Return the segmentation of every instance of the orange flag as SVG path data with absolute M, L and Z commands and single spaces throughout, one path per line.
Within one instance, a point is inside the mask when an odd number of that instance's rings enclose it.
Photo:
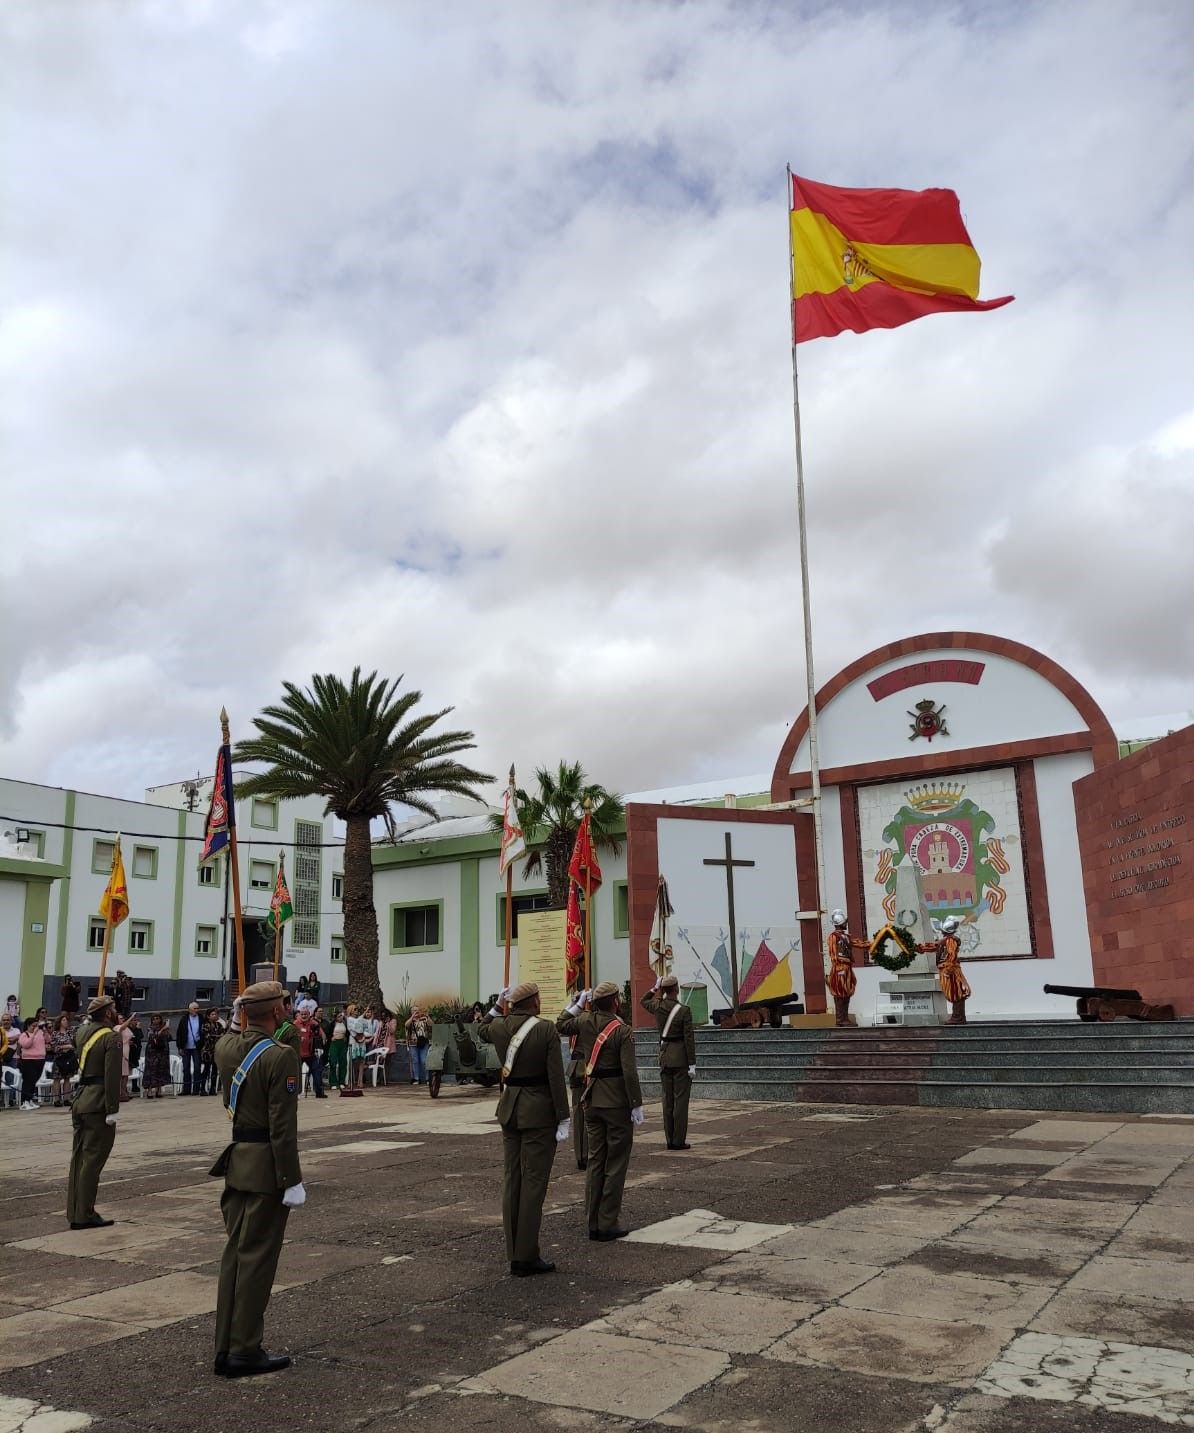
M 116 836 L 110 878 L 99 904 L 99 912 L 111 927 L 115 928 L 129 916 L 129 908 L 127 884 L 121 849 L 120 837 Z

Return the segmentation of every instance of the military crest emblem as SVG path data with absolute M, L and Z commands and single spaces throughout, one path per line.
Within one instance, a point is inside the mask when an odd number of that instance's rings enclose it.
M 945 736 L 950 734 L 945 720 L 946 705 L 937 706 L 933 699 L 923 699 L 915 704 L 915 711 L 908 711 L 907 715 L 912 719 L 910 741 L 924 738 L 930 742 L 936 736 Z

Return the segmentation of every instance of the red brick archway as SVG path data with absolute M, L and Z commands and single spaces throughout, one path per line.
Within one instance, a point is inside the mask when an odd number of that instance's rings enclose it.
M 1095 770 L 1118 759 L 1118 742 L 1107 718 L 1085 687 L 1061 666 L 1039 651 L 1010 639 L 981 633 L 948 632 L 922 634 L 900 639 L 869 652 L 838 672 L 816 693 L 816 708 L 819 715 L 840 692 L 889 660 L 932 650 L 972 650 L 1000 656 L 1036 671 L 1070 701 L 1086 723 L 1083 729 L 1054 736 L 969 749 L 963 753 L 946 751 L 908 757 L 895 762 L 877 762 L 821 770 L 822 785 L 838 785 L 882 776 L 900 780 L 957 768 L 960 760 L 969 768 L 1025 760 L 1079 750 L 1090 751 Z M 791 765 L 808 729 L 808 710 L 806 706 L 789 731 L 777 759 L 771 783 L 771 800 L 786 801 L 809 787 L 808 771 L 792 773 Z

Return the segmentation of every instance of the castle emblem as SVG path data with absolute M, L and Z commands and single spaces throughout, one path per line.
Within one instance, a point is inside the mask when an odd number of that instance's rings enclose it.
M 912 718 L 910 742 L 922 737 L 931 742 L 934 736 L 950 734 L 944 718 L 946 708 L 943 703 L 939 708 L 931 699 L 925 699 L 916 703 L 916 710 L 907 712 L 908 717 Z

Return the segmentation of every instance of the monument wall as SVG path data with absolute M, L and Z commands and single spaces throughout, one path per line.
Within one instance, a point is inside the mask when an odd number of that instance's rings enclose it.
M 1173 1002 L 1179 1015 L 1194 1016 L 1194 728 L 1193 724 L 1115 764 L 1096 771 L 1075 783 L 1074 791 L 1095 982 L 1106 986 L 1137 989 L 1148 1003 Z

